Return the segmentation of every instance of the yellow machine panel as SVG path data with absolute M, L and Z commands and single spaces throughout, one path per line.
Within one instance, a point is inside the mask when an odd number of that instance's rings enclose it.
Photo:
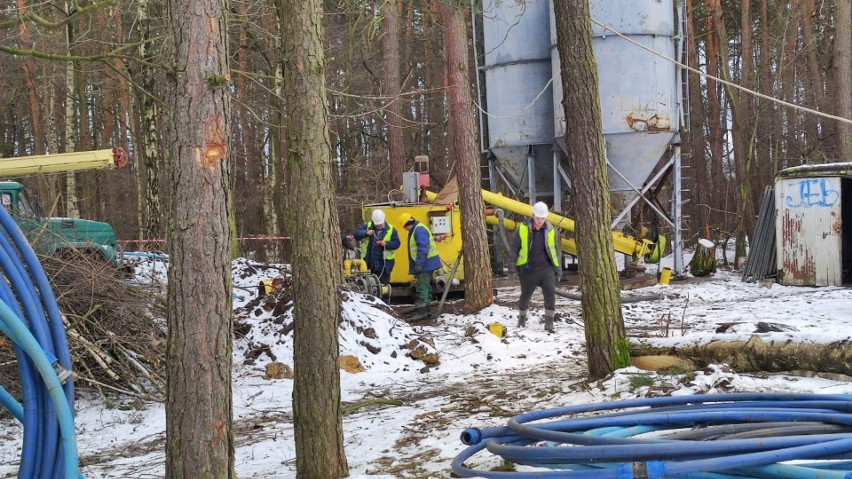
M 400 237 L 401 245 L 395 255 L 395 266 L 390 277 L 390 283 L 395 284 L 410 284 L 415 280 L 414 276 L 409 274 L 409 235 L 399 222 L 399 217 L 404 213 L 409 213 L 418 221 L 429 227 L 436 241 L 443 268 L 436 272 L 436 276 L 443 276 L 445 281 L 449 282 L 452 269 L 462 249 L 462 240 L 459 210 L 453 206 L 424 203 L 398 204 L 392 203 L 366 205 L 361 209 L 365 223 L 370 220 L 373 210 L 378 209 L 383 210 L 386 216 L 386 221 L 396 229 Z M 463 259 L 455 272 L 453 283 L 464 280 Z

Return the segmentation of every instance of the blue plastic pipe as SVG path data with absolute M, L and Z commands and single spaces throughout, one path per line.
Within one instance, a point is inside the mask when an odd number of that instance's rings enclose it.
M 78 460 L 73 423 L 73 383 L 70 377 L 71 359 L 61 315 L 49 282 L 31 247 L 8 212 L 0 207 L 0 264 L 5 280 L 0 282 L 0 329 L 12 340 L 18 360 L 23 404 L 19 404 L 3 389 L 0 402 L 24 424 L 24 435 L 18 479 L 49 479 L 82 477 L 77 471 Z M 58 371 L 68 375 L 66 382 L 60 381 Z
M 73 415 L 64 393 L 63 388 L 50 361 L 32 334 L 20 318 L 16 317 L 13 311 L 4 303 L 0 301 L 0 318 L 10 330 L 15 341 L 30 358 L 35 365 L 49 393 L 58 412 L 57 416 L 62 439 L 62 446 L 65 453 L 65 478 L 76 478 L 78 464 L 76 450 L 76 443 L 74 431 Z
M 452 471 L 460 477 L 511 478 L 622 479 L 676 479 L 784 478 L 795 479 L 852 479 L 852 465 L 849 461 L 813 462 L 828 459 L 847 459 L 852 457 L 852 396 L 778 393 L 745 393 L 651 398 L 570 406 L 527 413 L 510 419 L 507 427 L 473 428 L 464 430 L 461 439 L 468 447 L 453 460 Z M 507 461 L 549 471 L 500 472 L 469 469 L 464 463 L 485 449 Z M 692 428 L 706 428 L 713 433 L 695 435 L 716 440 L 676 439 Z M 792 466 L 788 461 L 806 461 Z

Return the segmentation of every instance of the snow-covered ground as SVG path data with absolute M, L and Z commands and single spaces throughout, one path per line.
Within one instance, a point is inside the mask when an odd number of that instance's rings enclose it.
M 355 373 L 341 372 L 342 398 L 345 406 L 376 398 L 387 402 L 359 408 L 344 416 L 345 446 L 352 478 L 449 478 L 451 460 L 465 448 L 458 436 L 467 427 L 504 426 L 511 416 L 547 408 L 654 395 L 743 391 L 808 392 L 852 394 L 852 384 L 846 381 L 786 374 L 739 374 L 722 365 L 712 365 L 685 378 L 626 367 L 605 380 L 589 384 L 583 381 L 586 358 L 579 302 L 559 296 L 556 333 L 546 334 L 537 319 L 543 314 L 540 292 L 535 294 L 527 329 L 515 329 L 517 287 L 499 288 L 495 304 L 474 315 L 453 314 L 456 304 L 449 302 L 441 316 L 424 324 L 408 324 L 376 299 L 351 292 L 343 303 L 344 320 L 340 330 L 341 355 L 354 355 L 365 371 Z M 849 339 L 852 322 L 852 290 L 845 288 L 802 288 L 741 282 L 737 273 L 722 271 L 702 281 L 677 282 L 623 292 L 625 298 L 654 298 L 622 306 L 629 337 L 663 345 L 704 343 L 717 339 L 748 339 L 761 321 L 785 325 L 786 331 L 759 334 L 775 340 L 821 343 Z M 287 308 L 276 307 L 275 298 L 257 299 L 256 287 L 260 280 L 274 276 L 283 269 L 241 259 L 234 262 L 236 328 L 243 333 L 234 347 L 233 394 L 237 476 L 244 478 L 295 478 L 295 459 L 291 403 L 292 379 L 263 379 L 273 360 L 292 367 L 292 316 Z M 82 468 L 85 478 L 163 478 L 165 412 L 162 404 L 130 401 L 108 408 L 92 395 L 78 398 L 76 422 Z M 0 422 L 0 477 L 16 477 L 21 436 L 20 426 L 8 420 Z M 154 258 L 137 268 L 138 279 L 165 284 L 166 263 Z M 470 464 L 480 469 L 498 465 L 501 460 L 487 454 L 477 455 Z M 488 328 L 494 322 L 506 326 L 506 335 L 500 338 Z M 438 364 L 429 361 L 437 353 Z M 715 333 L 724 324 L 725 333 Z

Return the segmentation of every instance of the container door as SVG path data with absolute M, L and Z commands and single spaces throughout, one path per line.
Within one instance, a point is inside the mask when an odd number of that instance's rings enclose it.
M 777 214 L 776 221 L 778 270 L 780 270 L 779 283 L 787 285 L 817 286 L 842 285 L 841 234 L 841 180 L 837 177 L 805 178 L 783 179 L 778 182 L 775 189 Z

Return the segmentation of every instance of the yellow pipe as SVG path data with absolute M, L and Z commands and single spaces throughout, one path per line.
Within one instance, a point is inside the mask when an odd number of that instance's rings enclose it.
M 365 260 L 361 259 L 344 259 L 343 266 L 344 264 L 344 274 L 346 278 L 352 276 L 353 270 L 353 266 L 358 272 L 363 273 L 369 271 Z
M 508 198 L 499 193 L 495 193 L 485 190 L 481 190 L 482 197 L 484 202 L 515 213 L 528 217 L 533 217 L 533 208 L 529 204 Z M 565 231 L 571 232 L 575 231 L 575 223 L 572 219 L 550 212 L 546 220 L 553 225 Z
M 645 256 L 651 249 L 654 243 L 648 240 L 638 240 L 621 232 L 612 231 L 613 247 L 615 251 L 637 257 Z M 511 199 L 497 193 L 482 189 L 481 194 L 484 202 L 527 217 L 533 217 L 532 206 L 526 203 Z M 575 232 L 575 223 L 573 219 L 551 212 L 547 216 L 547 221 L 556 227 L 569 232 Z M 576 257 L 577 251 L 575 239 L 562 239 L 562 251 Z M 509 230 L 515 230 L 515 223 L 510 220 L 504 220 L 504 226 Z M 492 216 L 486 218 L 487 223 L 495 225 L 500 221 Z M 434 200 L 437 194 L 427 191 L 426 193 L 430 200 Z M 508 226 L 511 221 L 512 227 Z
M 121 155 L 109 149 L 90 151 L 31 156 L 8 158 L 0 158 L 0 177 L 13 177 L 24 176 L 39 173 L 54 173 L 93 169 L 114 168 L 124 166 L 118 159 Z M 123 161 L 127 161 L 125 156 Z
M 359 272 L 363 273 L 368 271 L 368 269 L 366 261 L 362 259 L 356 259 L 353 261 Z

